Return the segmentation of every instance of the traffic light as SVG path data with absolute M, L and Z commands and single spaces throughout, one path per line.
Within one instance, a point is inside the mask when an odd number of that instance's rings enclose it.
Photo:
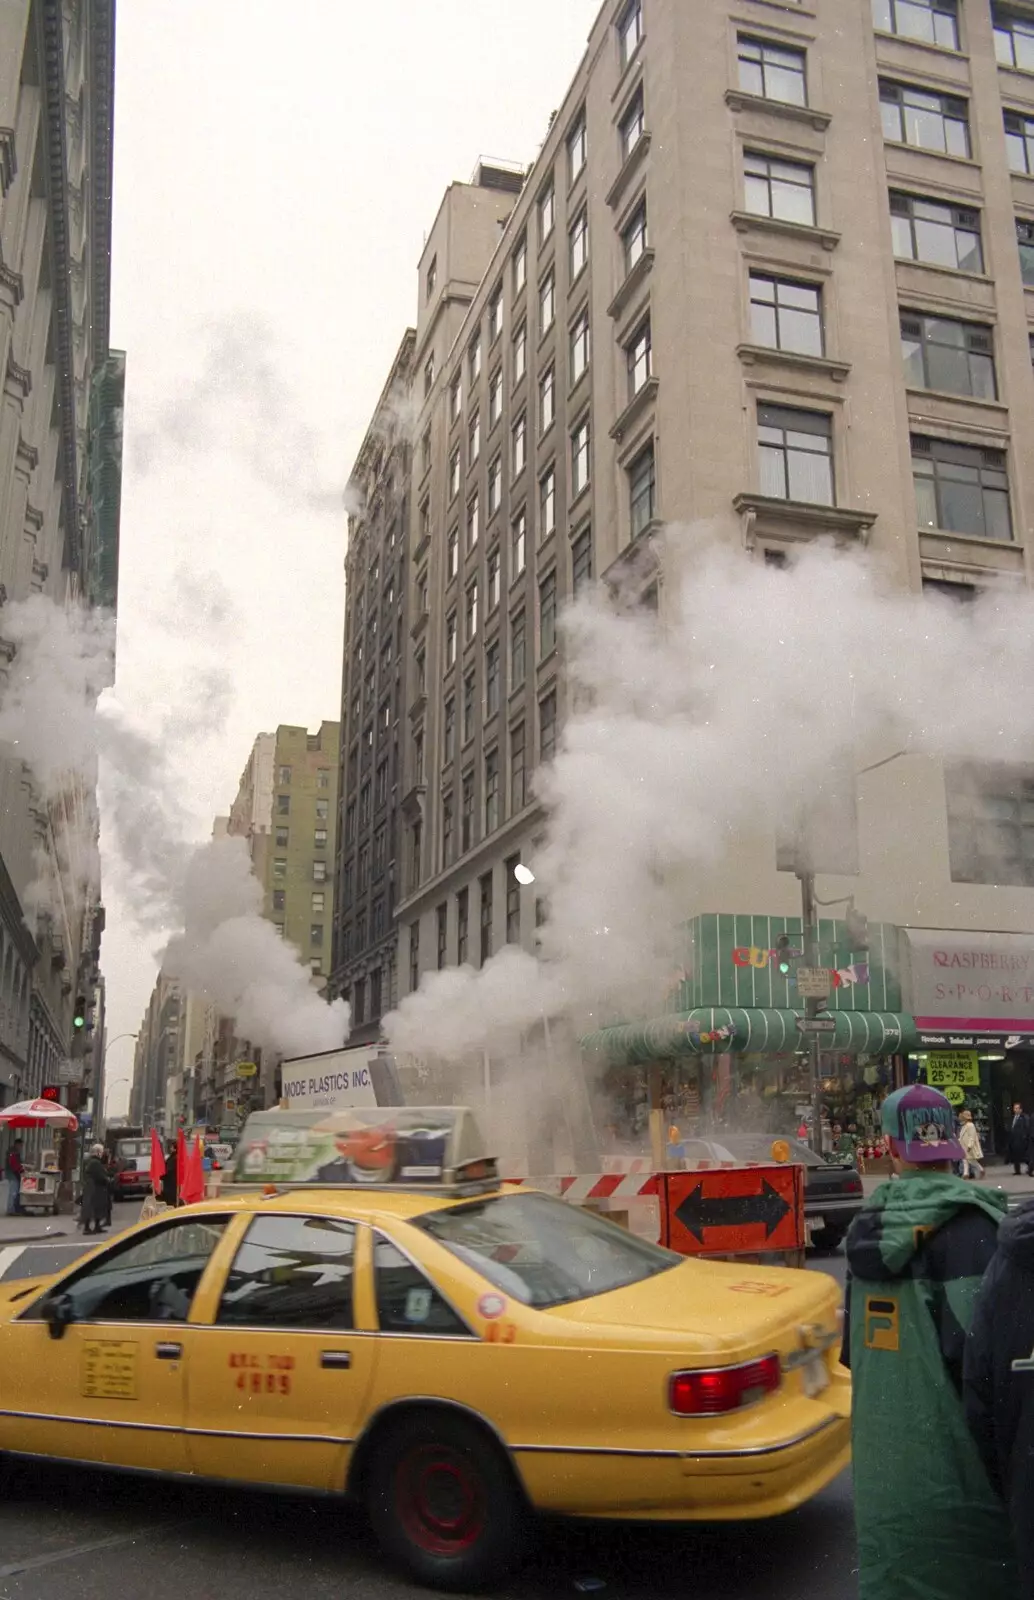
M 790 941 L 788 935 L 784 934 L 779 937 L 776 944 L 777 960 L 777 968 L 780 975 L 786 979 L 790 976 L 792 968 Z
M 76 1030 L 80 1030 L 84 1028 L 86 1023 L 87 1007 L 87 1001 L 85 996 L 81 995 L 76 999 L 73 1017 L 73 1026 Z

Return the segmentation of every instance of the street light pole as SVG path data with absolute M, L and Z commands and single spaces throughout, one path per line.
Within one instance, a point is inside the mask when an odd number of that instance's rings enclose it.
M 806 966 L 813 969 L 820 965 L 815 886 L 815 873 L 802 869 L 797 873 L 801 886 L 803 940 Z M 811 1144 L 817 1155 L 822 1153 L 821 1039 L 818 1031 L 808 1031 L 807 1037 L 812 1113 Z M 805 1019 L 813 1019 L 825 1008 L 826 1002 L 819 999 L 805 998 Z

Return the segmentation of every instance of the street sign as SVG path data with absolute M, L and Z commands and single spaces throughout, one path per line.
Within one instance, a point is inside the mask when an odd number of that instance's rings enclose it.
M 796 1022 L 797 1029 L 802 1033 L 811 1033 L 822 1034 L 835 1032 L 836 1026 L 836 1017 L 797 1017 Z
M 258 1068 L 255 1063 L 247 1062 L 239 1062 L 236 1066 L 236 1073 L 237 1077 L 243 1079 L 257 1076 L 258 1072 Z
M 798 992 L 803 999 L 827 999 L 831 991 L 832 977 L 828 968 L 799 967 L 795 975 Z
M 81 1059 L 63 1058 L 58 1063 L 58 1080 L 61 1085 L 80 1084 L 83 1080 L 83 1070 L 84 1064 Z

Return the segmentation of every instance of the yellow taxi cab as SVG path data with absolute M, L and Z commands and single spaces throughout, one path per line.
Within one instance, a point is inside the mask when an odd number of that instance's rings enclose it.
M 420 1581 L 457 1589 L 485 1583 L 512 1567 L 532 1512 L 598 1518 L 707 1521 L 776 1516 L 814 1495 L 849 1461 L 849 1376 L 838 1364 L 837 1287 L 828 1275 L 680 1257 L 588 1212 L 536 1192 L 500 1184 L 469 1110 L 398 1108 L 325 1113 L 275 1110 L 251 1116 L 238 1149 L 232 1182 L 215 1197 L 139 1225 L 50 1279 L 0 1284 L 0 1455 L 54 1458 L 142 1472 L 351 1495 L 365 1504 L 382 1547 Z

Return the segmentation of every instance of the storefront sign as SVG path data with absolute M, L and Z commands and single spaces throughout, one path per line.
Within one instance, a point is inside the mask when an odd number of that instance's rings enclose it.
M 977 1051 L 954 1051 L 950 1052 L 932 1052 L 927 1056 L 926 1071 L 926 1081 L 930 1086 L 945 1089 L 950 1086 L 969 1087 L 978 1087 L 980 1083 L 979 1055 Z
M 1034 934 L 1018 934 L 909 929 L 903 932 L 908 953 L 909 985 L 905 1006 L 914 1013 L 921 1043 L 948 1047 L 1016 1048 L 1034 1042 Z

